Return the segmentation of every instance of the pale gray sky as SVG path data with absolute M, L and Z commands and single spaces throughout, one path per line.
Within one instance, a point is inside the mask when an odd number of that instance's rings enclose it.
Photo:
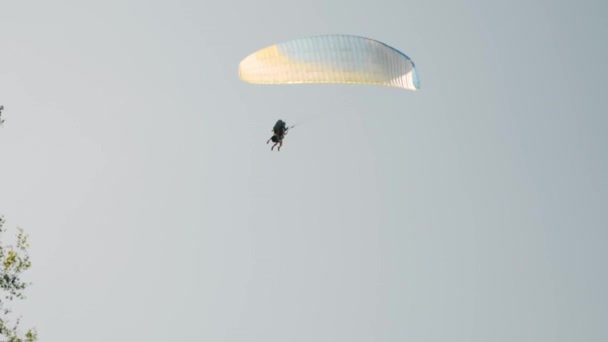
M 344 1 L 88 1 L 18 2 L 0 1 L 0 98 L 6 121 L 0 132 L 0 209 L 9 227 L 22 226 L 31 234 L 34 266 L 29 277 L 34 283 L 22 308 L 25 326 L 36 325 L 44 341 L 281 341 L 608 341 L 608 248 L 608 161 L 607 116 L 608 4 L 604 1 Z M 418 68 L 422 89 L 419 93 L 381 87 L 328 85 L 256 86 L 238 80 L 238 62 L 251 52 L 277 42 L 324 33 L 358 34 L 384 41 L 412 57 Z M 302 125 L 291 132 L 281 153 L 271 152 L 265 142 L 277 118 Z

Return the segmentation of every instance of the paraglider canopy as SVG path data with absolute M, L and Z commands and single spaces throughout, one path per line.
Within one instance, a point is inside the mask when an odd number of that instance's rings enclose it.
M 392 47 L 379 41 L 363 37 L 346 35 L 322 35 L 298 39 L 276 44 L 262 49 L 253 53 L 242 60 L 239 66 L 239 77 L 246 82 L 260 84 L 334 83 L 345 83 L 379 85 L 396 87 L 414 91 L 420 89 L 420 84 L 414 63 L 408 56 Z

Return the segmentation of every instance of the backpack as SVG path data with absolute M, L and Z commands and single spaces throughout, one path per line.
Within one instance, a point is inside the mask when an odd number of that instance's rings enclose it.
M 278 120 L 275 124 L 274 128 L 273 129 L 274 133 L 278 135 L 282 135 L 285 132 L 286 128 L 286 124 L 284 121 L 280 120 Z

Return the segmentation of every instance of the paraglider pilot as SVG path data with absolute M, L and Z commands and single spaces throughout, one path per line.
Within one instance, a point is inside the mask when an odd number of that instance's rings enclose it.
M 271 141 L 275 142 L 274 143 L 274 144 L 271 148 L 272 151 L 277 144 L 279 145 L 278 150 L 279 151 L 283 144 L 283 140 L 288 131 L 288 127 L 286 127 L 286 123 L 282 120 L 278 120 L 275 124 L 274 128 L 273 129 L 273 136 L 266 142 L 267 144 Z

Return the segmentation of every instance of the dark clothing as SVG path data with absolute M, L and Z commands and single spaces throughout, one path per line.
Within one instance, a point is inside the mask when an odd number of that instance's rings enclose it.
M 279 120 L 275 123 L 273 130 L 275 134 L 281 137 L 284 135 L 287 129 L 285 121 Z

